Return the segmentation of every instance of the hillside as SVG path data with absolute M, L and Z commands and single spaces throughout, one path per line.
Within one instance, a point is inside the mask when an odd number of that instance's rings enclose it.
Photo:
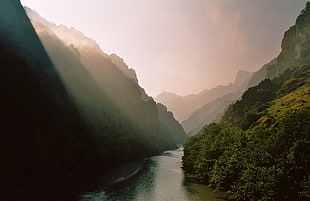
M 304 65 L 285 73 L 281 78 L 272 81 L 266 80 L 245 92 L 241 100 L 230 106 L 220 123 L 205 126 L 199 134 L 189 139 L 185 144 L 183 163 L 183 168 L 186 173 L 194 176 L 214 189 L 225 191 L 227 200 L 308 200 L 310 193 L 309 182 L 310 176 L 309 165 L 310 153 L 306 147 L 310 145 L 310 120 L 309 116 L 310 108 L 310 65 Z M 287 75 L 290 79 L 284 79 Z
M 127 127 L 132 122 L 137 134 L 141 139 L 135 141 L 145 141 L 151 149 L 159 151 L 175 145 L 173 136 L 186 135 L 178 130 L 168 129 L 165 122 L 159 117 L 159 112 L 153 99 L 149 97 L 139 85 L 135 72 L 127 66 L 121 58 L 114 54 L 109 56 L 103 52 L 93 40 L 85 36 L 80 32 L 72 28 L 69 29 L 62 25 L 58 26 L 45 20 L 36 13 L 30 9 L 26 8 L 28 14 L 44 46 L 55 65 L 67 88 L 74 98 L 86 120 L 95 133 L 104 132 L 103 125 L 93 122 L 100 122 L 100 119 L 104 120 L 105 116 L 102 116 L 102 110 L 119 125 Z M 171 121 L 177 123 L 172 117 Z
M 157 103 L 157 107 L 159 111 L 159 118 L 164 124 L 172 134 L 173 137 L 175 142 L 179 144 L 181 144 L 185 142 L 185 141 L 188 137 L 185 133 L 184 129 L 183 128 L 174 118 L 173 113 L 167 110 L 167 107 L 159 103 Z
M 78 185 L 77 180 L 83 183 L 92 178 L 94 172 L 101 168 L 105 169 L 104 165 L 100 162 L 103 158 L 99 153 L 98 147 L 94 146 L 96 139 L 88 135 L 88 131 L 78 111 L 63 85 L 24 11 L 19 1 L 1 1 L 0 14 L 1 23 L 0 28 L 1 35 L 0 40 L 0 72 L 1 110 L 0 133 L 1 137 L 0 156 L 1 163 L 0 184 L 1 200 L 44 200 L 56 200 L 70 200 L 75 193 L 84 185 Z M 94 158 L 88 158 L 89 153 Z
M 230 105 L 220 122 L 207 125 L 195 136 L 186 141 L 184 151 L 183 168 L 186 173 L 196 178 L 201 182 L 208 184 L 211 188 L 225 192 L 226 199 L 236 201 L 254 200 L 305 201 L 310 199 L 310 154 L 309 150 L 310 140 L 310 65 L 306 55 L 297 58 L 294 50 L 285 54 L 287 45 L 282 45 L 282 52 L 276 62 L 285 62 L 285 69 L 278 66 L 264 67 L 265 72 L 270 72 L 271 68 L 279 70 L 273 79 L 265 79 L 256 86 L 249 88 L 236 103 Z M 310 3 L 308 2 L 306 7 L 298 18 L 294 27 L 298 27 L 302 30 L 309 30 L 309 24 L 302 20 L 310 14 Z M 290 46 L 300 47 L 300 41 L 290 40 Z M 309 52 L 309 46 L 302 46 L 301 52 Z M 309 41 L 310 34 L 305 34 L 302 41 Z M 300 32 L 296 32 L 290 38 L 296 38 L 300 37 Z M 286 33 L 282 42 L 286 43 L 288 34 Z M 291 59 L 284 60 L 284 56 Z
M 155 102 L 144 91 L 137 83 L 134 71 L 128 68 L 120 58 L 113 55 L 105 55 L 94 41 L 73 28 L 69 29 L 64 26 L 57 27 L 42 18 L 38 21 L 30 22 L 19 0 L 2 0 L 0 10 L 0 72 L 1 110 L 0 133 L 1 137 L 0 156 L 2 166 L 0 170 L 0 184 L 1 200 L 75 200 L 80 193 L 91 188 L 91 183 L 95 183 L 94 179 L 103 174 L 109 169 L 127 161 L 138 159 L 155 154 L 167 149 L 175 148 L 180 139 L 173 140 L 180 134 L 184 141 L 185 133 L 178 128 L 168 128 L 164 119 L 160 118 L 160 113 Z M 180 126 L 171 115 L 168 121 Z M 168 111 L 161 111 L 161 115 L 169 115 Z

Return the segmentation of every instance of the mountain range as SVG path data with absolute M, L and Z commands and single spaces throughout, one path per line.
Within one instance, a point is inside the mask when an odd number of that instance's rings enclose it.
M 169 110 L 172 111 L 178 121 L 180 121 L 185 130 L 189 135 L 193 135 L 197 133 L 204 125 L 220 119 L 226 107 L 232 103 L 239 98 L 247 87 L 252 75 L 253 74 L 246 71 L 240 70 L 237 74 L 234 82 L 226 86 L 218 86 L 211 89 L 207 89 L 203 91 L 198 94 L 194 94 L 182 97 L 172 93 L 164 92 L 157 96 L 155 100 L 166 105 Z
M 234 83 L 226 86 L 219 86 L 210 90 L 206 90 L 196 95 L 190 95 L 182 97 L 172 93 L 164 92 L 157 96 L 155 100 L 166 105 L 174 114 L 177 120 L 179 120 L 187 134 L 192 135 L 197 134 L 202 127 L 206 124 L 219 121 L 224 113 L 225 109 L 232 103 L 237 101 L 245 90 L 249 88 L 257 85 L 263 80 L 267 78 L 272 79 L 277 77 L 287 70 L 305 63 L 309 63 L 310 59 L 310 54 L 309 49 L 310 43 L 309 39 L 310 31 L 308 26 L 310 21 L 309 17 L 303 10 L 300 16 L 296 21 L 296 24 L 287 31 L 285 32 L 281 46 L 282 50 L 278 57 L 275 58 L 260 68 L 257 72 L 251 73 L 240 71 L 236 77 Z

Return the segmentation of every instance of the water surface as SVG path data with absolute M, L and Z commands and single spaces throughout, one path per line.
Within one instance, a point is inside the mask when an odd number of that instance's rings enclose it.
M 221 194 L 215 193 L 204 185 L 194 183 L 184 177 L 181 167 L 183 148 L 178 148 L 180 149 L 165 152 L 161 155 L 152 157 L 139 162 L 129 163 L 113 171 L 105 177 L 99 182 L 99 191 L 87 193 L 81 197 L 81 201 L 162 201 L 223 201 Z

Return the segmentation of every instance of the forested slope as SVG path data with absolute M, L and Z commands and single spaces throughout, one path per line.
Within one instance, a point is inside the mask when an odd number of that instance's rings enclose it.
M 310 65 L 303 65 L 290 72 L 290 78 L 279 83 L 278 80 L 265 80 L 256 87 L 251 88 L 245 92 L 241 100 L 230 106 L 221 123 L 205 126 L 199 134 L 189 139 L 185 144 L 183 163 L 183 168 L 187 174 L 197 177 L 201 182 L 209 184 L 212 188 L 226 192 L 226 196 L 230 200 L 309 200 L 310 192 L 310 153 L 309 149 L 310 141 Z

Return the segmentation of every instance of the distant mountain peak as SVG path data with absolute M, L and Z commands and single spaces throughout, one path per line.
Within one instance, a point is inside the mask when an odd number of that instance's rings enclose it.
M 164 91 L 163 92 L 158 95 L 158 96 L 163 95 L 169 95 L 180 96 L 172 92 Z
M 221 102 L 223 107 L 224 103 L 231 102 L 236 99 L 237 99 L 240 94 L 246 87 L 252 75 L 252 73 L 242 70 L 237 73 L 234 83 L 229 84 L 225 86 L 223 85 L 219 85 L 210 89 L 206 89 L 197 94 L 192 94 L 184 96 L 180 96 L 176 94 L 169 92 L 163 92 L 155 98 L 156 101 L 162 103 L 167 106 L 168 110 L 172 111 L 177 119 L 181 122 L 183 122 L 192 116 L 194 113 L 205 105 L 214 101 L 218 99 L 223 102 Z M 228 96 L 226 99 L 220 99 L 221 97 Z M 216 115 L 213 116 L 215 119 Z M 228 95 L 230 94 L 234 94 L 232 95 Z
M 163 101 L 161 100 L 170 101 L 176 99 L 182 98 L 182 96 L 176 94 L 171 92 L 164 91 L 158 95 L 157 96 L 155 99 L 159 102 Z

